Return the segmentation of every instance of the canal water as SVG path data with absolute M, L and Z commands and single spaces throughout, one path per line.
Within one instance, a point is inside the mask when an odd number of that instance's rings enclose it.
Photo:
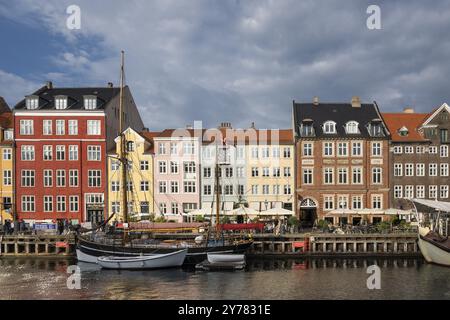
M 329 259 L 249 260 L 246 270 L 234 272 L 209 272 L 179 269 L 142 271 L 126 271 L 102 270 L 95 265 L 78 263 L 74 260 L 17 258 L 2 258 L 0 262 L 0 299 L 446 299 L 450 300 L 450 268 L 427 264 L 421 259 Z M 367 267 L 374 264 L 379 265 L 381 272 L 381 289 L 368 290 L 367 285 Z M 81 272 L 80 289 L 69 289 L 67 285 L 69 275 L 67 271 L 69 265 L 79 265 Z

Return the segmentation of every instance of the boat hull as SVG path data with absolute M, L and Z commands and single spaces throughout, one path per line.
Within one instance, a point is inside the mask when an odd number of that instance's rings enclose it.
M 165 254 L 174 252 L 184 248 L 176 247 L 160 247 L 156 246 L 142 247 L 130 247 L 116 246 L 98 243 L 79 238 L 78 240 L 76 253 L 78 261 L 93 263 L 97 263 L 97 258 L 101 256 L 109 256 L 130 257 L 142 255 L 157 254 Z M 251 240 L 233 245 L 223 245 L 203 247 L 187 247 L 188 251 L 183 265 L 194 265 L 206 259 L 208 252 L 217 253 L 245 253 L 251 245 Z
M 430 240 L 423 236 L 419 235 L 418 244 L 422 254 L 427 262 L 441 265 L 446 266 L 450 266 L 450 252 L 438 247 Z
M 182 266 L 185 259 L 187 253 L 187 249 L 186 249 L 166 254 L 157 254 L 145 256 L 131 257 L 108 257 L 106 256 L 97 258 L 97 262 L 102 268 L 111 269 L 126 269 L 133 270 L 150 269 L 171 268 L 178 267 Z
M 245 255 L 243 254 L 227 254 L 213 253 L 209 253 L 208 252 L 207 257 L 208 262 L 213 263 L 241 263 L 245 261 Z

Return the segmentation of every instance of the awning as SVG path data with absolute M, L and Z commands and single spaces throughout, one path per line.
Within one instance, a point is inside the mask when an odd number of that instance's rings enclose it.
M 358 209 L 354 210 L 348 209 L 336 209 L 326 213 L 327 216 L 328 214 L 335 215 L 369 215 L 367 214 L 376 215 L 381 215 L 386 214 L 384 210 L 364 209 Z
M 293 211 L 282 208 L 273 208 L 268 210 L 260 212 L 258 215 L 263 216 L 292 216 L 296 214 Z
M 411 200 L 413 201 L 420 204 L 440 211 L 449 212 L 450 214 L 450 202 L 446 202 L 434 200 L 420 199 L 415 198 Z
M 220 224 L 218 225 L 219 229 L 224 230 L 263 230 L 264 228 L 264 224 L 262 223 L 244 223 L 242 224 Z
M 247 216 L 256 216 L 260 214 L 260 212 L 254 209 L 250 208 L 243 207 L 239 207 L 239 208 L 226 212 L 225 211 L 225 215 L 232 216 L 236 216 L 240 215 Z

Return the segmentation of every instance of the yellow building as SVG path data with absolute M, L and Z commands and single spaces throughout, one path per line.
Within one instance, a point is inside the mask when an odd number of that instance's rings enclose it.
M 13 118 L 12 113 L 8 106 L 2 97 L 0 97 L 0 223 L 3 223 L 7 219 L 12 219 L 13 205 L 14 198 L 13 193 L 14 171 L 13 159 L 14 155 L 13 148 Z
M 153 172 L 153 145 L 150 132 L 143 132 L 140 134 L 128 127 L 124 132 L 126 140 L 126 155 L 128 162 L 127 177 L 128 187 L 127 185 L 128 216 L 130 221 L 135 221 L 146 220 L 149 216 L 155 212 L 154 207 Z M 116 216 L 111 220 L 123 221 L 123 211 L 121 207 L 123 203 L 123 196 L 122 167 L 121 163 L 118 159 L 120 155 L 120 137 L 115 138 L 116 148 L 108 153 L 108 211 L 111 216 L 114 212 Z
M 247 189 L 246 196 L 249 207 L 261 211 L 268 210 L 274 208 L 283 208 L 289 210 L 294 210 L 295 175 L 294 164 L 294 147 L 292 131 L 291 129 L 258 130 L 254 128 L 254 135 L 250 134 L 249 130 L 249 138 L 246 144 L 246 155 Z

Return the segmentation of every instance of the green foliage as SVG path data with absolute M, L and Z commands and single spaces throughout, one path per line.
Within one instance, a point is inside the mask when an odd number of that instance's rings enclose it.
M 291 216 L 287 221 L 288 226 L 298 226 L 299 224 L 299 219 L 297 217 L 293 216 Z
M 167 222 L 167 219 L 166 218 L 162 216 L 158 216 L 155 220 L 154 218 L 154 222 L 160 223 L 165 222 Z
M 225 224 L 230 223 L 231 219 L 230 221 L 230 217 L 226 216 L 224 216 L 220 218 L 220 223 Z
M 197 215 L 195 218 L 195 221 L 198 222 L 203 222 L 205 221 L 205 217 L 201 215 Z
M 391 223 L 386 221 L 384 221 L 380 223 L 377 226 L 377 228 L 381 231 L 385 231 L 390 229 L 391 225 Z
M 317 223 L 317 227 L 320 229 L 324 229 L 328 227 L 328 222 L 324 220 L 319 220 Z

